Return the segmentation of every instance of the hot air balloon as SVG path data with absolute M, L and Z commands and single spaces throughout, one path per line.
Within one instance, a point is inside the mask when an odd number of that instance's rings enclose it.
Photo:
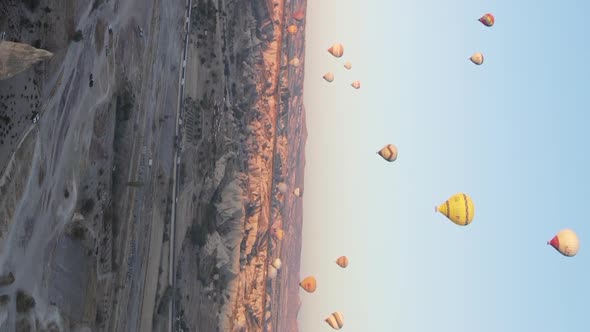
M 289 62 L 289 64 L 295 67 L 298 67 L 300 64 L 300 60 L 296 57 L 292 59 Z
M 335 57 L 340 58 L 343 54 L 343 45 L 339 43 L 335 43 L 337 44 L 333 44 L 328 50 L 328 52 L 332 54 Z
M 284 235 L 284 231 L 281 229 L 277 227 L 278 228 L 273 228 L 271 232 L 272 236 L 277 240 L 281 241 L 283 239 Z
M 472 221 L 474 216 L 474 205 L 472 200 L 467 194 L 459 193 L 454 195 L 446 201 L 437 207 L 435 205 L 435 212 L 439 212 L 445 215 L 449 219 L 453 222 L 458 225 L 463 226 L 469 225 Z
M 297 197 L 301 197 L 303 193 L 302 190 L 298 187 L 294 189 L 293 194 Z
M 293 18 L 298 21 L 300 21 L 304 19 L 305 17 L 305 13 L 303 9 L 301 9 L 293 14 Z
M 352 87 L 356 89 L 360 89 L 360 81 L 356 80 L 358 81 L 354 81 L 351 85 Z
M 273 266 L 269 266 L 268 268 L 268 272 L 267 274 L 269 279 L 271 279 L 271 280 L 276 278 L 278 271 Z
M 275 269 L 280 270 L 281 266 L 282 266 L 282 262 L 281 262 L 280 258 L 276 258 L 273 262 L 272 265 Z
M 474 54 L 470 57 L 470 59 L 473 63 L 477 65 L 481 65 L 484 61 L 484 57 L 482 53 L 480 52 L 478 52 Z
M 278 191 L 284 194 L 285 193 L 287 192 L 287 184 L 283 182 L 282 182 L 277 185 L 277 187 Z
M 376 153 L 389 162 L 392 162 L 396 160 L 398 155 L 398 151 L 396 146 L 392 144 L 388 144 Z
M 343 317 L 341 313 L 339 312 L 335 312 L 325 319 L 325 322 L 329 325 L 334 329 L 338 330 L 342 328 L 343 326 Z
M 316 280 L 313 276 L 309 276 L 305 278 L 299 283 L 300 287 L 309 293 L 313 293 L 316 289 L 317 285 L 317 281 Z
M 332 82 L 334 79 L 334 74 L 330 72 L 326 73 L 323 77 L 327 82 Z
M 494 25 L 495 20 L 494 16 L 490 13 L 487 13 L 478 19 L 478 21 L 485 25 L 485 26 L 490 27 Z
M 579 241 L 577 236 L 575 232 L 569 229 L 565 229 L 560 231 L 547 244 L 552 246 L 563 255 L 569 257 L 573 257 L 578 253 L 579 249 Z
M 341 256 L 336 260 L 336 264 L 340 266 L 342 268 L 346 268 L 348 265 L 349 261 L 347 257 L 345 256 Z
M 345 68 L 350 70 L 352 66 L 351 62 L 349 61 L 347 61 L 344 65 Z
M 298 30 L 298 27 L 295 25 L 290 25 L 287 29 L 288 32 L 292 35 L 296 34 Z

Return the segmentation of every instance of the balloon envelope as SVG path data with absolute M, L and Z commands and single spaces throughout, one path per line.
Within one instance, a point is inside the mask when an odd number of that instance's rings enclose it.
M 305 13 L 303 9 L 301 9 L 293 14 L 293 18 L 298 21 L 300 21 L 304 19 L 305 17 Z
M 276 278 L 278 271 L 273 266 L 269 266 L 268 269 L 268 273 L 267 275 L 269 279 L 273 279 Z
M 573 257 L 578 253 L 580 245 L 579 240 L 575 232 L 569 229 L 562 230 L 547 243 L 552 246 L 559 252 L 563 255 L 569 257 Z
M 469 225 L 472 221 L 474 216 L 474 205 L 472 200 L 467 194 L 463 193 L 459 193 L 454 195 L 446 201 L 437 207 L 435 205 L 435 212 L 439 212 L 446 216 L 450 220 L 454 223 L 458 225 L 463 226 Z
M 332 82 L 334 79 L 334 74 L 330 72 L 326 73 L 323 77 L 327 82 Z
M 377 152 L 381 157 L 390 162 L 392 162 L 396 160 L 398 155 L 398 151 L 396 146 L 392 144 L 388 144 L 385 146 Z
M 474 54 L 470 57 L 470 59 L 474 64 L 479 65 L 483 64 L 484 60 L 484 57 L 482 53 L 480 52 L 478 52 Z
M 351 85 L 352 87 L 356 89 L 360 89 L 361 83 L 360 85 L 360 81 L 356 80 L 358 81 L 354 81 Z
M 328 47 L 328 52 L 332 54 L 335 57 L 340 58 L 343 54 L 343 45 L 339 43 L 335 43 L 337 44 L 333 44 L 329 49 Z
M 495 20 L 494 16 L 490 13 L 487 13 L 478 19 L 481 23 L 488 27 L 490 27 L 494 25 Z
M 343 317 L 341 312 L 335 312 L 325 319 L 325 322 L 334 329 L 338 330 L 342 328 L 343 326 Z
M 314 276 L 308 276 L 301 281 L 299 285 L 303 289 L 307 292 L 309 293 L 313 293 L 316 289 L 317 285 L 317 282 Z
M 282 193 L 286 193 L 287 192 L 287 188 L 288 188 L 286 183 L 282 182 L 277 185 L 277 187 L 278 191 Z
M 336 260 L 336 264 L 343 268 L 346 268 L 348 266 L 349 262 L 348 258 L 345 256 L 341 256 Z
M 345 68 L 350 70 L 352 66 L 351 62 L 349 61 L 347 61 L 344 65 Z
M 281 268 L 282 264 L 281 260 L 278 258 L 274 260 L 272 264 L 273 267 L 278 270 Z

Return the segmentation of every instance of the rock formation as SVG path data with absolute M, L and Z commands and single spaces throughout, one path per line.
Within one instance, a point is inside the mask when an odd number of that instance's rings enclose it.
M 51 58 L 53 55 L 52 53 L 42 49 L 38 49 L 26 44 L 7 41 L 0 41 L 0 80 L 4 80 L 10 78 L 27 69 L 37 62 Z

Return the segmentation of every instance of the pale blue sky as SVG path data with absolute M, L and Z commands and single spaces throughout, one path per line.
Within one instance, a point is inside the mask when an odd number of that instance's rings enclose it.
M 590 260 L 584 241 L 590 234 L 587 216 L 589 190 L 588 124 L 590 33 L 587 23 L 590 3 L 582 1 L 551 1 L 307 0 L 305 89 L 308 135 L 306 154 L 303 242 L 301 276 L 316 274 L 319 288 L 312 295 L 301 291 L 300 331 L 308 332 L 332 330 L 322 320 L 333 311 L 342 311 L 345 321 L 344 331 L 380 331 L 429 332 L 437 331 L 494 332 L 587 331 L 590 324 L 585 308 L 590 308 Z M 472 225 L 459 228 L 432 209 L 458 191 L 471 194 L 477 211 Z M 566 226 L 575 230 L 582 241 L 580 253 L 571 259 L 562 256 L 545 242 Z M 397 144 L 399 159 L 390 165 L 375 154 L 386 143 Z M 335 41 L 345 44 L 344 56 L 338 60 L 325 51 Z M 496 24 L 488 29 L 476 20 L 487 11 L 496 15 Z M 343 270 L 332 262 L 340 255 L 349 255 L 350 268 Z M 485 63 L 475 67 L 468 59 L 476 51 L 484 52 Z M 335 73 L 334 83 L 326 83 L 321 77 L 329 70 Z M 361 79 L 361 90 L 350 88 L 350 82 Z M 350 72 L 341 67 L 348 59 L 354 65 Z

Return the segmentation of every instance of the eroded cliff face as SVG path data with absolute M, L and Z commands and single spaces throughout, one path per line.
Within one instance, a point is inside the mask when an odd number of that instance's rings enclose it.
M 0 80 L 8 79 L 29 68 L 37 62 L 49 59 L 54 55 L 50 52 L 42 49 L 35 48 L 27 44 L 8 41 L 0 41 Z
M 191 223 L 181 250 L 179 262 L 179 323 L 184 330 L 214 331 L 297 331 L 299 261 L 301 245 L 301 199 L 291 194 L 294 187 L 303 187 L 305 120 L 302 98 L 303 88 L 303 66 L 291 66 L 287 64 L 292 57 L 304 58 L 304 34 L 290 35 L 285 31 L 293 11 L 305 7 L 304 1 L 259 0 L 251 2 L 215 3 L 205 1 L 199 4 L 199 13 L 209 13 L 207 19 L 218 17 L 216 23 L 199 17 L 194 25 L 200 64 L 196 70 L 207 89 L 186 102 L 185 114 L 187 121 L 184 137 L 184 157 L 191 165 L 186 167 L 180 204 L 186 207 Z M 281 258 L 283 265 L 276 278 L 269 278 L 268 267 L 275 258 Z M 285 228 L 285 238 L 280 242 L 271 235 L 271 229 Z M 285 195 L 277 190 L 278 182 L 286 182 L 290 189 Z M 216 66 L 221 67 L 225 75 L 218 78 Z

